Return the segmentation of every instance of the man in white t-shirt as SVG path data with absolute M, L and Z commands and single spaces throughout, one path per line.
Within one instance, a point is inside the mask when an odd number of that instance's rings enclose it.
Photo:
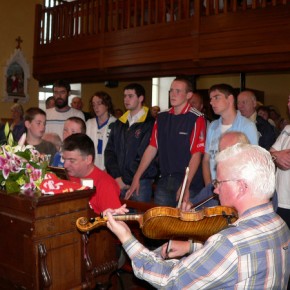
M 53 86 L 53 94 L 55 101 L 55 107 L 53 108 L 47 109 L 46 113 L 47 115 L 46 128 L 46 132 L 50 132 L 58 134 L 62 140 L 64 122 L 70 117 L 78 117 L 85 120 L 84 114 L 79 110 L 72 108 L 68 105 L 68 101 L 70 90 L 70 84 L 64 80 L 60 80 L 55 82 Z
M 277 212 L 284 220 L 287 224 L 290 229 L 290 125 L 287 125 L 282 131 L 276 141 L 272 146 L 270 150 L 272 156 L 274 160 L 277 167 L 276 176 L 276 188 L 278 196 L 278 207 Z M 290 95 L 288 98 L 288 109 L 290 114 Z

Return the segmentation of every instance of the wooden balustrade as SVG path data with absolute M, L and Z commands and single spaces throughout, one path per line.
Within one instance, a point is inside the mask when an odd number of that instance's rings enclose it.
M 93 35 L 101 33 L 127 29 L 132 28 L 184 20 L 194 16 L 194 12 L 198 10 L 201 16 L 207 16 L 230 13 L 242 10 L 264 8 L 268 6 L 286 5 L 289 0 L 230 0 L 226 1 L 222 0 L 204 0 L 200 1 L 188 0 L 91 0 L 77 0 L 71 2 L 59 1 L 60 5 L 54 6 L 55 2 L 51 3 L 51 7 L 46 7 L 41 10 L 38 18 L 40 21 L 41 32 L 39 36 L 39 43 L 44 44 L 63 39 Z
M 191 74 L 202 74 L 223 73 L 289 69 L 290 63 L 290 40 L 286 37 L 289 33 L 290 0 L 147 0 L 77 0 L 50 7 L 36 6 L 33 74 L 35 78 L 44 83 L 52 82 L 57 78 L 66 78 L 73 82 L 92 82 L 110 79 L 127 80 L 142 78 L 174 75 L 182 73 Z
M 193 0 L 183 0 L 181 1 L 173 0 L 85 0 L 80 0 L 71 2 L 63 2 L 56 6 L 46 7 L 38 11 L 38 18 L 40 22 L 36 24 L 42 28 L 39 37 L 39 44 L 45 44 L 62 39 L 85 36 L 137 27 L 141 27 L 147 25 L 151 25 L 187 19 L 193 15 Z

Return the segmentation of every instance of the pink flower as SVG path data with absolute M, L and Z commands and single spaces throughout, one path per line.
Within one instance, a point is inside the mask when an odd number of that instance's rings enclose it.
M 10 169 L 9 163 L 8 165 L 7 163 L 3 166 L 2 171 L 2 172 L 4 179 L 7 179 L 9 175 L 11 170 Z
M 0 169 L 2 170 L 4 166 L 7 162 L 7 159 L 5 157 L 1 156 L 0 157 Z
M 28 183 L 27 183 L 22 186 L 21 185 L 21 190 L 25 193 L 29 192 L 35 189 L 36 187 L 36 185 L 32 182 Z
M 36 181 L 40 179 L 41 178 L 42 170 L 40 169 L 36 169 L 34 167 L 30 175 L 30 181 L 33 182 L 31 181 Z
M 38 151 L 32 146 L 15 146 L 5 145 L 0 148 L 0 182 L 1 186 L 5 186 L 7 192 L 15 192 L 17 189 L 17 187 L 24 192 L 31 192 L 37 188 L 38 188 L 43 178 L 43 174 L 46 172 L 46 168 L 47 164 L 43 162 Z

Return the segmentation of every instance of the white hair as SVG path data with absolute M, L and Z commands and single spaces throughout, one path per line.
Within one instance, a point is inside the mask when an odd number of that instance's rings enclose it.
M 257 145 L 245 144 L 239 143 L 226 149 L 217 154 L 216 159 L 217 164 L 221 162 L 227 162 L 227 164 L 230 164 L 231 173 L 232 177 L 227 177 L 229 178 L 240 179 L 244 180 L 251 189 L 253 194 L 255 198 L 259 198 L 263 199 L 272 197 L 275 189 L 275 165 L 269 152 L 263 148 Z

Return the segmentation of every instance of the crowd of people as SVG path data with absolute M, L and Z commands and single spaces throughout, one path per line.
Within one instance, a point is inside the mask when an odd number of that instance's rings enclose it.
M 65 168 L 71 181 L 80 183 L 83 178 L 93 179 L 95 192 L 89 203 L 97 215 L 104 211 L 108 216 L 108 228 L 116 234 L 132 262 L 135 275 L 158 288 L 189 289 L 287 289 L 290 270 L 289 242 L 290 238 L 290 125 L 274 116 L 273 108 L 258 103 L 254 92 L 249 90 L 242 91 L 236 97 L 234 88 L 227 84 L 215 84 L 208 90 L 209 102 L 216 119 L 212 120 L 204 109 L 203 96 L 193 89 L 191 82 L 186 77 L 178 77 L 173 80 L 169 89 L 170 108 L 162 111 L 156 106 L 149 108 L 145 105 L 146 92 L 143 86 L 137 83 L 128 84 L 123 90 L 125 112 L 114 109 L 111 96 L 103 91 L 97 91 L 90 97 L 89 112 L 84 112 L 82 99 L 76 96 L 69 106 L 70 84 L 61 79 L 53 84 L 53 96 L 47 99 L 46 112 L 38 108 L 29 108 L 25 113 L 19 103 L 12 106 L 13 119 L 10 128 L 17 142 L 25 131 L 26 143 L 34 146 L 41 153 L 51 156 L 51 165 Z M 212 236 L 203 244 L 196 241 L 174 241 L 161 247 L 153 252 L 148 250 L 134 238 L 126 223 L 115 221 L 112 214 L 123 214 L 129 211 L 125 205 L 121 205 L 120 199 L 148 202 L 153 201 L 157 205 L 175 207 L 187 210 L 209 197 L 204 206 L 222 205 L 236 208 L 239 218 L 231 226 Z M 290 115 L 290 95 L 287 102 Z

